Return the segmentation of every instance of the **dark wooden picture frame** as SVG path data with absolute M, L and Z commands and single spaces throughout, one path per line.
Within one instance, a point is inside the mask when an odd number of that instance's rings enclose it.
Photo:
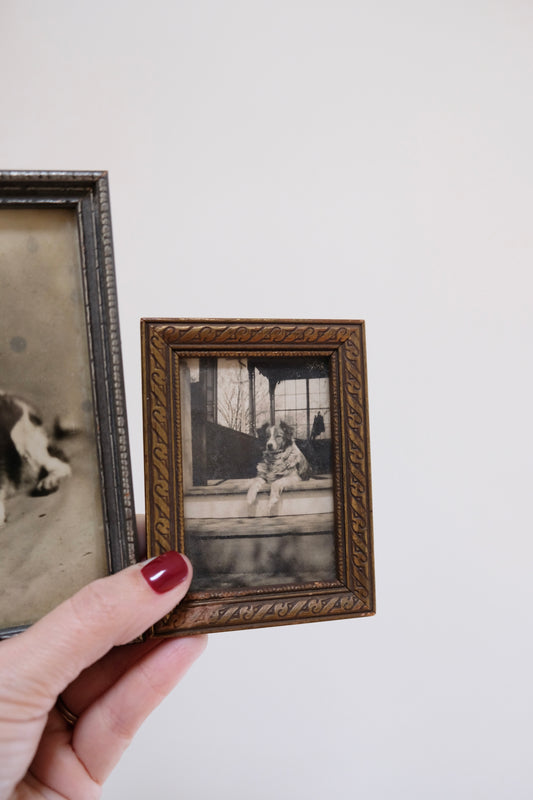
M 360 321 L 323 321 L 143 319 L 141 323 L 144 411 L 147 545 L 149 557 L 174 549 L 190 555 L 196 573 L 189 594 L 183 603 L 154 627 L 154 635 L 171 636 L 372 615 L 375 611 L 370 464 L 364 322 Z M 255 483 L 275 454 L 290 446 L 292 475 L 277 498 L 270 478 Z M 303 454 L 308 470 L 294 478 L 295 461 Z M 238 423 L 227 421 L 241 404 L 246 407 Z M 257 436 L 266 430 L 269 442 L 260 445 Z M 286 439 L 283 445 L 273 443 L 276 436 Z
M 2 564 L 0 568 L 0 637 L 19 632 L 89 579 L 122 569 L 137 560 L 137 543 L 122 368 L 107 172 L 59 172 L 11 171 L 0 173 L 0 399 L 4 407 L 0 437 L 0 490 L 2 494 Z M 13 448 L 13 421 L 25 418 L 30 436 L 36 431 L 61 460 L 70 462 L 65 480 L 50 488 L 51 464 L 34 464 L 33 484 L 19 485 L 25 462 Z M 15 603 L 17 618 L 6 617 L 4 612 Z M 14 463 L 18 472 L 16 480 L 8 473 Z M 13 551 L 16 547 L 24 548 L 24 558 Z M 11 573 L 15 575 L 18 588 L 11 586 Z M 87 527 L 87 541 L 80 538 Z M 33 558 L 33 571 L 27 567 Z

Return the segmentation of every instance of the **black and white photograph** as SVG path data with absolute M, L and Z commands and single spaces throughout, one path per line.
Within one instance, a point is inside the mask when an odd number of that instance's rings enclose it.
M 180 379 L 185 543 L 195 565 L 194 589 L 258 587 L 335 580 L 334 516 L 331 465 L 330 391 L 328 358 L 201 357 L 180 359 Z
M 11 173 L 0 174 L 0 396 L 0 634 L 8 635 L 30 625 L 85 584 L 135 560 L 133 506 L 128 473 L 128 451 L 124 425 L 120 440 L 120 352 L 111 353 L 118 340 L 118 328 L 113 319 L 113 268 L 110 236 L 104 253 L 102 232 L 109 226 L 101 216 L 101 202 L 108 185 L 103 173 Z M 122 496 L 113 497 L 116 487 L 124 487 Z

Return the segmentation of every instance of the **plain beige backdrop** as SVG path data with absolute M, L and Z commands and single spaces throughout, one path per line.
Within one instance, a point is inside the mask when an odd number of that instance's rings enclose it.
M 368 800 L 530 800 L 533 793 L 532 728 L 533 713 L 531 613 L 533 608 L 531 494 L 532 476 L 533 192 L 533 9 L 527 0 L 298 0 L 171 0 L 74 3 L 64 0 L 4 0 L 0 5 L 1 108 L 0 161 L 3 168 L 108 169 L 136 499 L 143 507 L 143 474 L 139 326 L 140 316 L 364 318 L 367 332 L 378 614 L 370 619 L 213 635 L 204 657 L 142 730 L 103 793 L 106 800 L 152 797 L 194 800 L 318 800 L 361 796 Z

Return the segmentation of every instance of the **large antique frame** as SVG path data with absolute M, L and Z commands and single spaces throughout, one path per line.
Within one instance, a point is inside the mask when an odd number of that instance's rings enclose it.
M 94 416 L 93 426 L 96 445 L 95 495 L 101 498 L 103 523 L 108 571 L 115 572 L 137 561 L 137 544 L 122 367 L 111 226 L 108 180 L 106 172 L 56 172 L 10 171 L 0 173 L 0 209 L 27 210 L 37 214 L 58 210 L 72 215 L 72 225 L 77 241 L 81 271 L 79 280 L 82 297 L 80 303 L 80 329 L 85 328 L 87 344 L 83 358 L 89 372 L 92 395 L 90 402 Z M 11 635 L 27 625 L 22 619 L 21 623 L 0 631 L 0 635 Z M 25 289 L 20 292 L 20 314 L 25 315 Z M 61 319 L 51 317 L 48 325 L 61 325 Z M 76 536 L 76 530 L 65 530 L 65 535 Z M 8 341 L 11 334 L 7 329 L 4 333 Z M 61 279 L 51 276 L 50 281 Z
M 146 516 L 148 555 L 155 556 L 172 549 L 187 551 L 184 527 L 183 400 L 180 396 L 180 363 L 185 358 L 259 358 L 278 359 L 324 358 L 329 365 L 334 526 L 335 576 L 330 580 L 291 585 L 206 589 L 190 592 L 183 603 L 155 626 L 154 633 L 163 636 L 191 634 L 371 615 L 375 612 L 370 467 L 364 323 L 360 321 L 313 321 L 145 319 L 141 321 L 142 341 L 146 484 Z

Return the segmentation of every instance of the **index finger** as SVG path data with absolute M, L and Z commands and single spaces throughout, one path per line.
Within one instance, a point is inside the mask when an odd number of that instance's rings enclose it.
M 25 701 L 17 706 L 23 719 L 29 713 L 40 713 L 51 708 L 60 692 L 79 675 L 82 670 L 99 659 L 113 647 L 132 641 L 180 602 L 188 590 L 192 576 L 192 568 L 185 556 L 172 551 L 142 564 L 137 564 L 116 574 L 92 582 L 17 637 L 6 642 L 0 648 L 0 669 L 5 677 L 4 688 L 8 687 L 6 697 Z

